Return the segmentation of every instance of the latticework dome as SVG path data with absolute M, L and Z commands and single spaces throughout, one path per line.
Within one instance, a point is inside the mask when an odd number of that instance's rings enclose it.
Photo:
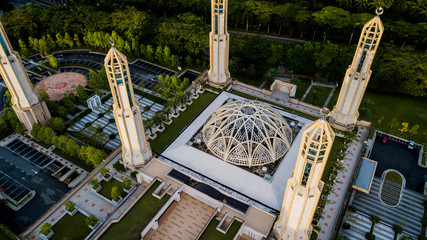
M 290 148 L 292 140 L 292 131 L 285 120 L 278 111 L 266 104 L 257 101 L 245 100 L 238 100 L 226 104 L 214 111 L 208 119 L 205 124 L 202 131 L 204 142 L 209 150 L 215 155 L 223 160 L 237 165 L 246 166 L 258 166 L 271 163 L 283 157 Z

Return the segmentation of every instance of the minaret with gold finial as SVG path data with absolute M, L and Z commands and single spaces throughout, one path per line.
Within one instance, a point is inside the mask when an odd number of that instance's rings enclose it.
M 19 120 L 24 126 L 29 134 L 31 134 L 32 127 L 35 123 L 39 123 L 43 126 L 47 126 L 51 116 L 46 104 L 38 95 L 34 90 L 31 84 L 30 80 L 22 63 L 19 54 L 13 50 L 2 24 L 0 23 L 0 55 L 1 61 L 0 68 L 0 72 L 11 95 L 12 106 Z
M 230 74 L 228 69 L 229 55 L 229 35 L 227 31 L 228 0 L 211 0 L 211 21 L 210 44 L 210 69 L 208 73 L 210 83 L 221 86 L 224 86 L 228 84 L 230 80 Z
M 347 70 L 345 76 L 337 103 L 331 112 L 330 121 L 334 127 L 344 130 L 351 130 L 355 127 L 359 114 L 358 110 L 362 100 L 372 72 L 370 68 L 379 44 L 384 30 L 383 25 L 379 16 L 384 11 L 380 8 L 376 10 L 377 16 L 364 25 L 352 63 Z
M 113 108 L 113 112 L 120 137 L 122 146 L 122 158 L 121 162 L 128 168 L 134 171 L 145 164 L 147 160 L 151 159 L 152 153 L 149 144 L 146 139 L 143 123 L 138 102 L 134 98 L 133 88 L 127 58 L 119 51 L 114 46 L 114 42 L 110 38 L 110 42 L 112 46 L 105 59 L 105 68 L 114 101 Z
M 278 219 L 274 226 L 274 232 L 279 239 L 284 240 L 308 240 L 312 231 L 311 227 L 312 219 L 322 192 L 323 184 L 321 178 L 332 146 L 335 136 L 335 134 L 326 119 L 329 114 L 329 109 L 321 109 L 322 118 L 308 125 L 304 131 L 294 171 L 291 178 L 288 180 L 284 197 L 281 211 Z

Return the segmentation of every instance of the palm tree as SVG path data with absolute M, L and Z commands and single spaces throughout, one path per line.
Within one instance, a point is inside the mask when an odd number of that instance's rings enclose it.
M 374 215 L 372 215 L 370 219 L 372 224 L 371 225 L 370 233 L 372 234 L 374 229 L 375 224 L 378 224 L 380 222 L 380 218 L 378 216 Z
M 163 113 L 166 117 L 166 119 L 165 123 L 169 125 L 171 123 L 171 119 L 169 113 L 170 115 L 170 109 L 168 108 L 166 108 L 162 110 Z
M 185 103 L 187 99 L 187 97 L 185 93 L 181 91 L 179 92 L 177 92 L 175 96 L 176 97 L 178 102 L 180 106 L 180 109 L 184 109 L 185 107 Z
M 177 113 L 177 106 L 179 103 L 178 98 L 175 96 L 171 98 L 168 101 L 168 105 L 171 106 L 171 107 L 173 111 L 173 115 L 176 115 Z
M 400 225 L 393 225 L 394 236 L 393 240 L 397 240 L 397 238 L 398 234 L 402 233 L 403 229 Z
M 191 104 L 192 100 L 191 102 L 192 97 L 192 93 L 191 90 L 192 92 L 191 88 L 190 91 L 188 91 L 184 92 L 184 94 L 186 97 L 186 102 Z
M 153 126 L 153 122 L 150 120 L 145 120 L 144 119 L 143 124 L 145 127 L 146 128 L 148 128 L 150 133 L 150 136 L 154 136 L 156 134 L 153 134 L 152 130 Z
M 163 130 L 164 126 L 163 124 L 168 120 L 168 119 L 164 113 L 163 111 L 158 111 L 160 112 L 156 112 L 152 118 L 152 120 L 151 120 L 154 126 L 158 126 L 158 130 L 159 129 Z

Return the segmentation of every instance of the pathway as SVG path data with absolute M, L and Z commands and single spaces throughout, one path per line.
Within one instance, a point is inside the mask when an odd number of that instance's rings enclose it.
M 309 93 L 314 85 L 313 84 L 309 84 L 311 85 L 309 86 L 301 99 L 301 101 L 305 101 L 306 98 Z
M 345 199 L 345 196 L 349 188 L 351 188 L 350 181 L 357 162 L 360 154 L 363 149 L 363 141 L 367 138 L 368 132 L 368 128 L 360 126 L 358 130 L 356 139 L 353 142 L 348 149 L 347 155 L 345 156 L 343 165 L 345 169 L 337 175 L 336 182 L 333 190 L 328 197 L 329 203 L 325 205 L 324 212 L 324 218 L 318 222 L 318 226 L 322 228 L 318 236 L 318 240 L 329 240 L 333 232 Z
M 251 89 L 238 85 L 239 86 L 233 85 L 232 88 L 233 89 L 240 92 L 265 100 L 281 105 L 285 107 L 294 109 L 303 113 L 304 113 L 320 118 L 320 113 L 318 110 L 304 106 L 296 104 L 291 103 L 282 99 L 276 98 L 258 91 Z
M 323 108 L 327 108 L 328 105 L 336 89 L 337 88 L 333 88 L 330 93 L 328 97 L 323 106 Z

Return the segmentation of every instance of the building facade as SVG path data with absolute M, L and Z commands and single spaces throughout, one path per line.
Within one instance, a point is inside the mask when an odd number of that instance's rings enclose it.
M 317 207 L 324 183 L 321 180 L 322 175 L 333 143 L 335 134 L 326 119 L 329 113 L 328 109 L 321 109 L 322 118 L 308 125 L 303 134 L 302 139 L 297 158 L 297 161 L 292 176 L 288 181 L 279 218 L 275 224 L 274 229 L 275 234 L 281 239 L 286 240 L 309 240 L 312 230 L 311 225 L 314 213 Z
M 380 10 L 377 10 L 377 16 L 364 25 L 352 63 L 347 70 L 345 76 L 337 103 L 331 112 L 330 121 L 334 127 L 344 130 L 353 130 L 356 124 L 359 114 L 358 110 L 361 103 L 372 72 L 370 68 L 379 44 L 384 30 L 382 23 L 379 16 L 382 12 L 381 8 Z
M 0 22 L 0 53 L 1 63 L 0 72 L 11 95 L 12 106 L 19 120 L 24 126 L 29 134 L 31 133 L 32 127 L 35 123 L 39 123 L 43 126 L 47 126 L 51 116 L 45 102 L 41 100 L 37 93 L 34 90 L 25 68 L 18 53 L 13 50 L 2 24 Z
M 135 101 L 129 68 L 126 56 L 125 56 L 115 48 L 113 46 L 109 51 L 105 59 L 105 68 L 114 101 L 113 108 L 113 112 L 120 137 L 122 146 L 122 157 L 121 162 L 128 168 L 135 170 L 143 165 L 151 158 L 152 154 L 149 144 L 146 139 L 145 132 L 138 102 Z
M 211 0 L 211 16 L 212 28 L 210 34 L 210 69 L 208 73 L 209 78 L 209 82 L 214 85 L 223 86 L 227 85 L 230 81 L 230 74 L 228 69 L 229 57 L 229 35 L 227 31 L 228 0 Z

